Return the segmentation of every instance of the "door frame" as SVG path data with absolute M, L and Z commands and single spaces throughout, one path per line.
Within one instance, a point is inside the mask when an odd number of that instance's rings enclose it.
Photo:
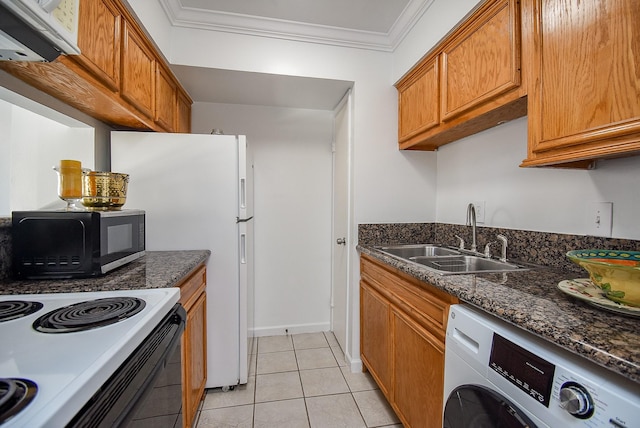
M 351 272 L 352 256 L 353 230 L 352 220 L 353 216 L 353 198 L 352 194 L 353 188 L 353 94 L 351 87 L 333 110 L 334 119 L 332 140 L 332 200 L 331 267 L 331 307 L 330 320 L 331 330 L 334 331 L 334 310 L 336 302 L 336 286 L 334 277 L 336 261 L 336 235 L 335 228 L 336 194 L 335 190 L 336 182 L 336 167 L 335 162 L 336 144 L 346 144 L 347 156 L 347 169 L 346 173 L 347 181 L 346 202 L 347 206 L 346 235 L 345 261 L 346 266 L 344 290 L 345 320 L 345 338 L 336 337 L 347 359 L 350 359 L 350 350 L 353 333 L 351 306 L 350 276 Z M 335 122 L 336 115 L 346 107 L 347 123 L 347 136 L 346 141 L 337 141 Z

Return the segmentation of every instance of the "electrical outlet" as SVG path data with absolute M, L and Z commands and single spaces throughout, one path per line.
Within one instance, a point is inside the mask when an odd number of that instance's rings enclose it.
M 485 201 L 477 201 L 473 203 L 476 214 L 476 223 L 479 224 L 484 224 L 485 220 Z
M 589 204 L 586 214 L 587 218 L 586 217 L 587 234 L 592 236 L 611 237 L 612 231 L 612 202 L 594 202 Z

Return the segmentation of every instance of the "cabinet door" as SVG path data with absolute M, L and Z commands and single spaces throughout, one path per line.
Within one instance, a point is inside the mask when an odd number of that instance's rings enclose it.
M 147 45 L 144 39 L 130 23 L 125 21 L 124 26 L 122 54 L 121 96 L 127 101 L 143 113 L 150 118 L 154 118 L 155 92 L 155 61 L 153 52 Z
M 177 86 L 169 72 L 156 61 L 156 85 L 155 112 L 154 121 L 168 131 L 175 131 L 176 126 L 177 90 Z
M 120 44 L 122 15 L 114 3 L 110 0 L 96 0 L 92 1 L 82 1 L 79 6 L 78 45 L 81 51 L 81 55 L 69 57 L 81 64 L 95 78 L 114 92 L 119 90 L 120 76 Z
M 533 40 L 533 86 L 529 92 L 529 158 L 523 162 L 523 166 L 553 164 L 640 152 L 640 80 L 638 68 L 640 61 L 640 2 L 625 0 L 531 0 L 536 31 Z
M 389 397 L 391 378 L 391 357 L 390 353 L 391 349 L 390 322 L 390 306 L 386 299 L 370 287 L 366 282 L 361 281 L 361 354 L 366 366 L 377 381 L 384 394 Z
M 398 87 L 399 95 L 398 113 L 399 117 L 399 142 L 401 143 L 417 134 L 428 130 L 438 125 L 440 120 L 439 111 L 439 89 L 438 58 L 436 57 L 417 70 L 413 79 L 409 80 L 403 87 Z
M 444 343 L 432 336 L 429 332 L 398 310 L 392 310 L 393 364 L 394 377 L 393 386 L 393 401 L 400 416 L 407 425 L 413 428 L 420 427 L 442 427 L 441 415 L 443 406 L 444 376 Z
M 206 318 L 206 293 L 203 292 L 192 306 L 188 309 L 186 329 L 183 334 L 183 394 L 186 394 L 183 398 L 184 407 L 183 412 L 183 420 L 186 427 L 190 427 L 194 419 L 204 391 L 206 376 L 206 332 L 205 328 Z
M 178 90 L 177 99 L 177 107 L 176 132 L 183 133 L 191 133 L 191 99 L 185 94 L 182 91 Z
M 447 121 L 478 105 L 486 102 L 520 85 L 520 24 L 517 1 L 497 1 L 480 16 L 475 19 L 472 25 L 448 43 L 442 51 L 442 120 Z

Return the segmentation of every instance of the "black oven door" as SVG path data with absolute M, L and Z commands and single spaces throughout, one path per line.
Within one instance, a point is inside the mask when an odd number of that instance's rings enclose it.
M 176 304 L 172 310 L 145 340 L 95 394 L 66 427 L 123 427 L 142 426 L 155 428 L 181 426 L 181 412 L 182 396 L 180 339 L 186 323 L 186 313 L 180 304 Z

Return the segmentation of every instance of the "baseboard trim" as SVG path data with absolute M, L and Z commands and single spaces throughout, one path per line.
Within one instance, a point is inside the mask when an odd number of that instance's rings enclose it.
M 253 336 L 255 337 L 274 336 L 292 334 L 294 334 L 324 332 L 330 331 L 330 322 L 325 323 L 313 324 L 306 324 L 279 326 L 257 328 L 253 330 Z
M 350 369 L 352 373 L 359 373 L 363 372 L 363 364 L 361 359 L 352 357 L 349 353 L 345 354 L 345 358 Z

